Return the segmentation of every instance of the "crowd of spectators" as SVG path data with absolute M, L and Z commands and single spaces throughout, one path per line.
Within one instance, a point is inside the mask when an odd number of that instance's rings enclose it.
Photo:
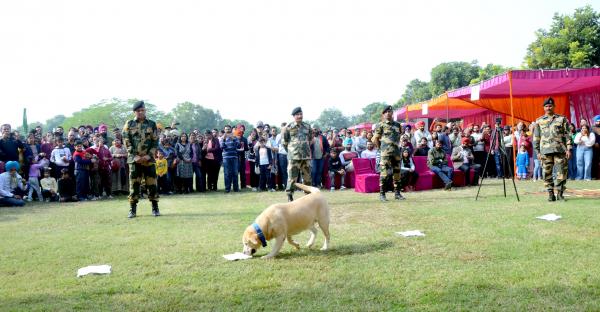
M 108 199 L 129 193 L 127 150 L 123 145 L 121 130 L 115 127 L 110 133 L 105 123 L 95 126 L 85 125 L 65 131 L 61 126 L 46 132 L 39 126 L 23 136 L 5 123 L 1 128 L 0 149 L 0 206 L 22 206 L 27 201 L 78 201 Z M 156 167 L 160 194 L 165 195 L 216 191 L 222 167 L 226 193 L 244 190 L 276 192 L 284 190 L 287 183 L 287 153 L 283 145 L 280 130 L 286 126 L 284 122 L 277 127 L 260 122 L 248 133 L 243 125 L 226 125 L 222 129 L 182 131 L 174 124 L 168 127 L 159 126 L 159 144 Z M 447 187 L 451 185 L 453 168 L 464 171 L 475 170 L 475 179 L 465 174 L 467 185 L 475 185 L 481 176 L 492 178 L 509 178 L 512 173 L 519 179 L 542 180 L 540 162 L 532 147 L 533 124 L 526 125 L 520 121 L 515 127 L 483 124 L 462 125 L 458 122 L 442 122 L 434 119 L 429 129 L 422 120 L 414 124 L 402 123 L 400 146 L 402 151 L 401 160 L 401 178 L 404 190 L 412 190 L 419 176 L 415 171 L 414 156 L 426 156 L 429 169 L 440 177 Z M 353 170 L 351 158 L 378 159 L 378 152 L 371 141 L 372 129 L 315 129 L 311 144 L 311 179 L 313 186 L 323 187 L 326 178 L 333 192 L 336 176 L 340 176 L 343 185 L 345 175 Z M 570 130 L 574 144 L 568 170 L 570 179 L 589 180 L 599 178 L 600 146 L 597 139 L 600 134 L 600 115 L 591 122 L 580 120 L 578 129 L 573 123 Z M 448 166 L 447 158 L 452 160 L 454 168 Z

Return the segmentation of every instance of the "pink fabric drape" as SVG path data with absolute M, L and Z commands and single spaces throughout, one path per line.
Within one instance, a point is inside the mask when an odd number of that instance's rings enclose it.
M 592 118 L 597 115 L 600 115 L 600 87 L 595 88 L 584 91 L 573 93 L 570 96 L 571 107 L 573 108 L 572 113 L 572 120 L 579 128 L 581 119 L 586 119 L 589 124 L 593 124 Z

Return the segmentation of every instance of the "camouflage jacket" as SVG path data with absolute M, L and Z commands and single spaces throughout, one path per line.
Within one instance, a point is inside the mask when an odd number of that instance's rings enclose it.
M 437 167 L 447 165 L 448 163 L 444 150 L 442 149 L 439 150 L 434 147 L 429 150 L 427 158 L 427 164 L 429 168 L 436 166 Z
M 554 153 L 564 153 L 572 148 L 572 139 L 569 133 L 569 124 L 567 118 L 561 115 L 554 114 L 556 115 L 550 116 L 544 115 L 536 120 L 536 125 L 534 129 L 533 140 L 534 149 L 539 154 L 544 155 Z
M 313 135 L 310 125 L 304 122 L 298 125 L 296 122 L 290 122 L 283 130 L 282 138 L 283 137 L 282 143 L 288 154 L 288 159 L 293 160 L 303 160 L 311 158 L 311 151 L 310 147 Z
M 395 155 L 400 153 L 399 143 L 401 134 L 401 126 L 399 122 L 393 121 L 382 121 L 376 125 L 373 136 L 372 140 L 377 147 L 376 141 L 379 140 L 379 150 L 382 156 Z
M 148 164 L 154 163 L 155 159 L 155 154 L 158 147 L 158 138 L 156 122 L 146 119 L 143 122 L 139 122 L 134 119 L 126 122 L 123 128 L 122 134 L 123 136 L 123 143 L 128 152 L 127 163 L 134 163 L 134 156 L 143 156 L 147 155 L 150 156 L 150 160 Z

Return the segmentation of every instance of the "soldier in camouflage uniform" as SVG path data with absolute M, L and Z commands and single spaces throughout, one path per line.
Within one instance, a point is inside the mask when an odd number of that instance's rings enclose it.
M 399 145 L 401 130 L 401 124 L 393 120 L 393 110 L 392 106 L 386 106 L 382 112 L 383 120 L 375 127 L 372 141 L 379 150 L 380 154 L 380 201 L 387 201 L 385 193 L 387 185 L 389 185 L 389 181 L 393 178 L 395 195 L 395 200 L 401 200 L 405 199 L 400 192 L 401 183 L 400 174 L 400 169 L 401 153 Z
M 148 197 L 152 204 L 152 214 L 156 217 L 160 216 L 158 205 L 157 181 L 156 176 L 155 159 L 156 151 L 158 147 L 158 140 L 157 127 L 155 122 L 146 118 L 145 111 L 145 106 L 143 101 L 138 101 L 133 106 L 136 118 L 126 122 L 123 128 L 123 142 L 128 152 L 128 156 L 127 161 L 129 165 L 130 171 L 129 177 L 130 181 L 130 190 L 129 197 L 130 207 L 129 218 L 136 218 L 136 213 L 137 205 L 140 195 L 141 182 L 143 177 L 148 195 Z
M 282 143 L 288 154 L 288 165 L 287 169 L 288 175 L 288 179 L 286 189 L 288 201 L 293 201 L 294 184 L 302 172 L 303 184 L 311 186 L 311 151 L 310 146 L 313 135 L 312 130 L 309 124 L 303 122 L 303 114 L 300 107 L 296 107 L 292 112 L 292 116 L 294 116 L 294 122 L 292 122 L 282 129 Z
M 568 169 L 568 160 L 571 156 L 572 141 L 569 132 L 569 123 L 566 117 L 554 113 L 555 104 L 553 98 L 549 97 L 543 102 L 545 115 L 538 118 L 534 129 L 533 144 L 539 159 L 541 160 L 544 173 L 544 186 L 547 188 L 549 195 L 548 201 L 564 200 L 563 193 L 565 188 Z M 553 170 L 555 166 L 557 167 L 556 174 L 556 184 L 554 183 Z M 555 185 L 557 189 L 557 196 L 555 196 L 554 191 Z

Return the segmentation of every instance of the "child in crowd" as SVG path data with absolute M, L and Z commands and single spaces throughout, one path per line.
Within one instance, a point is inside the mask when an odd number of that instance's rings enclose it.
M 51 172 L 49 169 L 45 170 L 44 171 L 44 178 L 40 181 L 42 190 L 43 198 L 44 198 L 46 202 L 54 201 L 58 201 L 58 185 L 56 179 L 51 176 Z
M 335 188 L 335 176 L 337 175 L 341 176 L 341 190 L 345 189 L 343 183 L 345 176 L 345 171 L 340 158 L 336 149 L 331 149 L 330 153 L 330 157 L 328 161 L 328 167 L 330 182 L 330 191 L 334 192 Z
M 520 146 L 520 150 L 518 154 L 517 155 L 516 163 L 517 167 L 517 176 L 519 180 L 526 179 L 528 174 L 529 160 L 529 155 L 527 151 L 527 148 L 525 144 L 524 144 Z
M 259 168 L 260 172 L 259 183 L 259 190 L 266 191 L 269 183 L 271 167 L 271 164 L 273 160 L 271 149 L 266 146 L 266 139 L 264 136 L 259 138 L 258 144 L 255 148 L 255 153 L 257 158 L 257 164 Z
M 169 183 L 168 178 L 168 163 L 163 151 L 160 149 L 157 150 L 156 169 L 156 173 L 158 185 L 158 190 L 159 194 L 163 195 L 168 194 L 170 188 L 168 187 Z
M 32 201 L 33 190 L 34 191 L 35 191 L 37 195 L 38 201 L 43 201 L 42 191 L 41 190 L 39 182 L 40 172 L 41 165 L 34 159 L 32 164 L 30 165 L 29 172 L 28 183 L 29 181 L 29 189 L 28 194 L 27 201 Z
M 89 192 L 89 168 L 92 163 L 91 155 L 84 150 L 82 141 L 76 142 L 74 157 L 75 161 L 75 168 L 76 190 L 77 196 L 80 201 L 87 200 Z
M 71 178 L 69 174 L 68 169 L 62 169 L 61 174 L 62 172 L 62 177 L 58 181 L 58 191 L 59 197 L 60 202 L 74 202 L 78 201 L 78 196 L 76 190 L 75 182 Z
M 92 147 L 85 148 L 86 156 L 91 160 L 91 164 L 89 166 L 89 196 L 88 196 L 90 200 L 94 201 L 99 199 L 101 194 L 100 183 L 101 182 L 99 168 L 99 160 L 97 151 Z

